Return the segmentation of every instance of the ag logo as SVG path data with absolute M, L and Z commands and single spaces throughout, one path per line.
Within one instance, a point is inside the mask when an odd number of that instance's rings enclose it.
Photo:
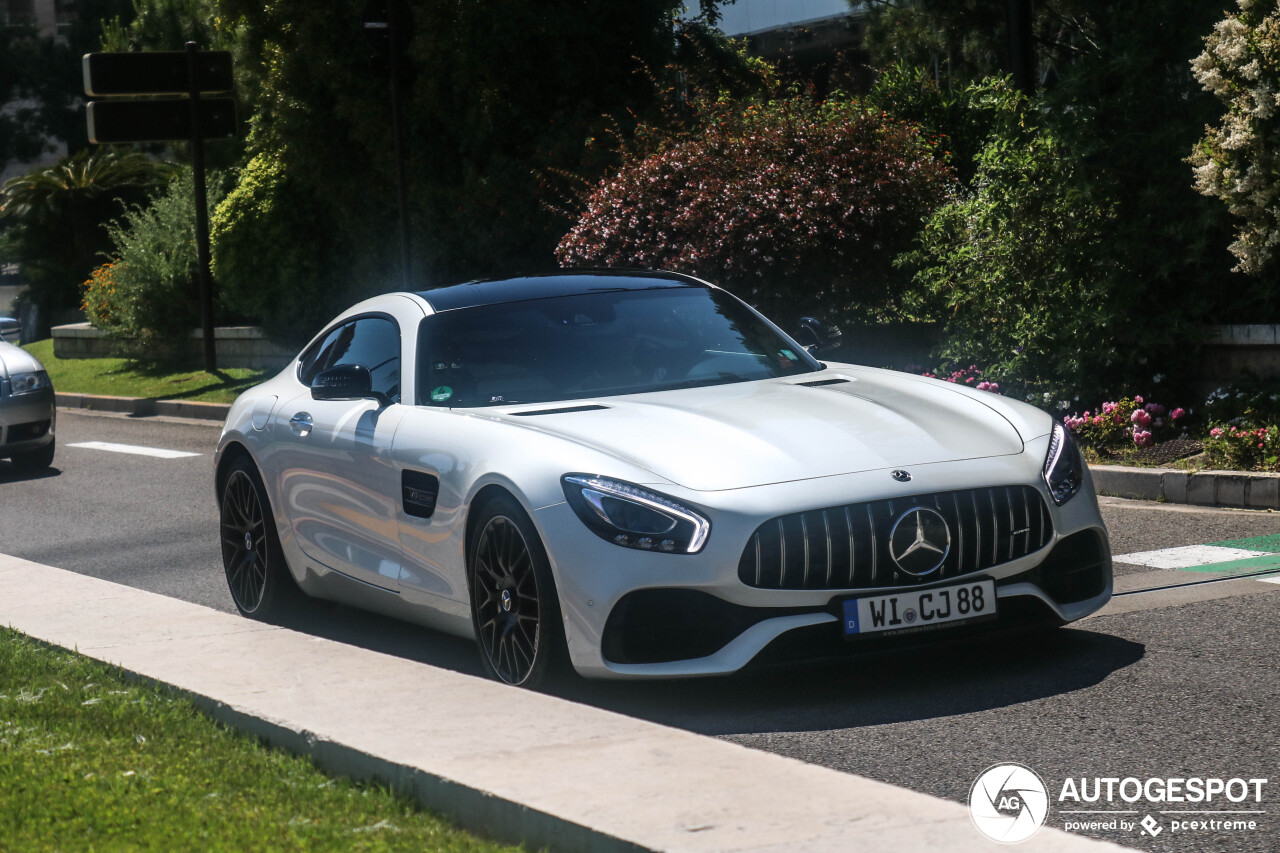
M 1003 843 L 1018 843 L 1031 837 L 1045 822 L 1048 812 L 1048 794 L 1044 783 L 1035 772 L 1020 764 L 997 764 L 983 772 L 974 782 L 969 795 L 970 814 L 976 828 L 989 839 Z

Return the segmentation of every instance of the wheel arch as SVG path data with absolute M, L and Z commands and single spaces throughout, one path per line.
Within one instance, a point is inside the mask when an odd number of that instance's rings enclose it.
M 248 448 L 238 441 L 232 441 L 222 448 L 220 456 L 215 473 L 215 491 L 217 503 L 220 509 L 227 478 L 232 467 L 237 461 L 246 460 L 257 469 L 257 464 Z

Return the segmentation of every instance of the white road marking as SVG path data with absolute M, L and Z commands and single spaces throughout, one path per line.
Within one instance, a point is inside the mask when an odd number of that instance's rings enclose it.
M 1275 584 L 1280 584 L 1280 576 L 1269 576 L 1271 577 L 1257 578 L 1260 582 L 1272 583 Z
M 1134 553 L 1112 557 L 1115 562 L 1139 565 L 1162 569 L 1177 569 L 1270 555 L 1272 552 L 1241 549 L 1210 545 L 1193 545 L 1159 550 Z
M 95 441 L 70 444 L 65 446 L 71 447 L 91 449 L 169 459 L 198 456 L 202 455 L 197 453 L 165 449 Z

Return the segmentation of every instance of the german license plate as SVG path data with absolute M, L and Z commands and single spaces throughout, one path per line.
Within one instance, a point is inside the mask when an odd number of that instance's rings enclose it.
M 997 605 L 994 581 L 986 579 L 967 583 L 877 596 L 843 600 L 843 632 L 849 636 L 882 632 L 889 633 L 909 633 L 957 622 L 991 618 L 996 617 Z

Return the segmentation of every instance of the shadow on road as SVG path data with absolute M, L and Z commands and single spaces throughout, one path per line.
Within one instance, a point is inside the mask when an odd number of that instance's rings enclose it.
M 22 470 L 7 460 L 0 460 L 0 485 L 5 483 L 31 481 L 56 477 L 62 474 L 62 470 L 55 466 L 40 469 L 28 470 Z
M 952 716 L 1028 702 L 1089 687 L 1144 657 L 1143 645 L 1094 631 L 1062 629 L 933 648 L 923 648 L 795 669 L 752 672 L 729 678 L 660 682 L 579 682 L 566 685 L 558 695 L 618 712 L 709 735 L 831 730 Z
M 944 646 L 919 648 L 790 669 L 752 671 L 727 677 L 663 681 L 589 681 L 571 675 L 549 692 L 566 699 L 708 735 L 829 730 L 944 717 L 1029 702 L 1090 687 L 1144 657 L 1143 645 L 1092 630 L 1065 629 L 1006 635 Z M 482 675 L 474 643 L 337 604 L 312 600 L 304 603 L 284 627 L 471 675 Z

